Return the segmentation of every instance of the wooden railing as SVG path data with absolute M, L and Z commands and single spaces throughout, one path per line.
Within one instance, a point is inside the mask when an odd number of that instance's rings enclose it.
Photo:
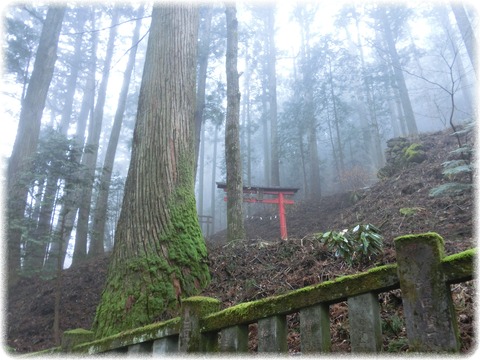
M 235 352 L 248 352 L 248 325 L 258 323 L 258 352 L 270 352 L 279 353 L 287 351 L 287 326 L 286 315 L 298 312 L 300 321 L 300 340 L 302 353 L 329 352 L 331 348 L 329 306 L 347 300 L 351 348 L 352 352 L 380 352 L 382 347 L 382 335 L 378 294 L 401 288 L 409 351 L 430 352 L 458 352 L 460 348 L 457 320 L 450 291 L 450 284 L 468 281 L 473 278 L 475 249 L 446 257 L 443 256 L 443 239 L 434 233 L 398 237 L 395 241 L 397 263 L 374 268 L 368 271 L 313 285 L 281 295 L 236 305 L 220 311 L 220 302 L 215 299 L 203 297 L 186 298 L 182 303 L 181 316 L 161 323 L 156 323 L 121 333 L 110 337 L 92 341 L 92 333 L 82 329 L 65 332 L 61 347 L 55 351 L 94 354 L 112 352 L 144 353 Z

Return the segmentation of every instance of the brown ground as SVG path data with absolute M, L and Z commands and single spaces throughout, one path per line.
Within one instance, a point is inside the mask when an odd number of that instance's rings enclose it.
M 393 239 L 403 234 L 435 231 L 445 238 L 447 256 L 475 246 L 472 233 L 473 196 L 471 192 L 452 197 L 432 198 L 427 195 L 430 189 L 444 182 L 441 164 L 447 159 L 449 151 L 455 148 L 455 139 L 443 133 L 437 133 L 420 138 L 428 153 L 427 160 L 402 171 L 359 193 L 360 199 L 352 205 L 350 194 L 339 194 L 322 198 L 318 201 L 299 201 L 294 205 L 287 207 L 289 241 L 279 241 L 279 221 L 269 216 L 276 211 L 260 213 L 246 223 L 248 239 L 235 245 L 224 245 L 225 232 L 216 234 L 208 242 L 212 282 L 203 295 L 219 298 L 225 307 L 234 304 L 288 291 L 377 265 L 395 262 Z M 8 347 L 20 353 L 35 351 L 55 346 L 53 332 L 55 281 L 47 281 L 36 278 L 24 279 L 6 295 L 8 306 L 5 329 Z M 105 279 L 108 260 L 107 256 L 63 272 L 60 330 L 90 327 Z M 340 230 L 358 224 L 371 223 L 379 227 L 384 237 L 384 254 L 350 267 L 341 259 L 337 259 L 312 235 L 319 231 Z M 386 351 L 408 351 L 402 315 L 401 295 L 399 290 L 380 295 Z M 473 330 L 473 283 L 452 286 L 461 331 L 462 351 L 470 351 L 474 345 Z M 348 314 L 345 302 L 330 306 L 333 351 L 349 351 Z M 289 348 L 292 353 L 299 351 L 298 315 L 289 315 Z M 400 208 L 420 208 L 415 216 L 405 216 L 400 213 Z M 255 325 L 250 325 L 251 351 L 255 351 Z

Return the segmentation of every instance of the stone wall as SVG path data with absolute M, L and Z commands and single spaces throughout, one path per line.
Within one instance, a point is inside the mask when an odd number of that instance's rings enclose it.
M 385 152 L 386 158 L 386 164 L 383 168 L 379 170 L 378 175 L 380 179 L 389 177 L 412 164 L 423 162 L 427 157 L 422 144 L 418 143 L 412 143 L 409 139 L 402 137 L 396 137 L 398 138 L 393 138 L 387 141 L 387 148 Z

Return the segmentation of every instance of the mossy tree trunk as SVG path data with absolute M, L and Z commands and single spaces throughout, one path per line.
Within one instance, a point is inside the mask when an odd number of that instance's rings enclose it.
M 194 131 L 196 55 L 198 26 L 198 9 L 185 3 L 154 5 L 141 88 L 133 141 L 131 162 L 127 177 L 122 208 L 116 231 L 114 247 L 106 283 L 93 325 L 96 338 L 103 337 L 174 315 L 181 298 L 196 294 L 209 283 L 209 273 L 206 261 L 207 254 L 197 217 L 194 194 Z
M 238 47 L 238 24 L 236 16 L 236 5 L 226 4 L 226 11 L 227 39 L 226 62 L 227 92 L 227 108 L 225 138 L 225 152 L 227 179 L 227 242 L 234 241 L 245 238 L 245 233 L 243 215 L 243 196 L 242 163 L 240 149 L 239 122 L 240 99 L 239 84 L 239 77 L 237 69 Z

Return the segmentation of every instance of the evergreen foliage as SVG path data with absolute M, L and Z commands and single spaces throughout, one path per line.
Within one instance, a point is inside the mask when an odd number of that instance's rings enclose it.
M 442 174 L 449 182 L 440 185 L 430 190 L 429 196 L 434 197 L 453 196 L 462 194 L 473 189 L 473 182 L 472 184 L 474 168 L 472 161 L 473 155 L 473 145 L 471 139 L 475 124 L 475 121 L 470 121 L 460 130 L 456 131 L 451 135 L 456 137 L 461 145 L 461 137 L 465 138 L 464 144 L 456 149 L 450 152 L 450 156 L 454 158 L 446 161 L 442 164 L 443 167 Z
M 357 261 L 368 259 L 372 256 L 381 253 L 383 245 L 383 238 L 378 228 L 371 224 L 359 224 L 349 229 L 345 229 L 339 232 L 335 231 L 328 231 L 324 233 L 317 234 L 317 238 L 326 245 L 328 249 L 335 252 L 335 256 L 342 258 L 350 265 Z

